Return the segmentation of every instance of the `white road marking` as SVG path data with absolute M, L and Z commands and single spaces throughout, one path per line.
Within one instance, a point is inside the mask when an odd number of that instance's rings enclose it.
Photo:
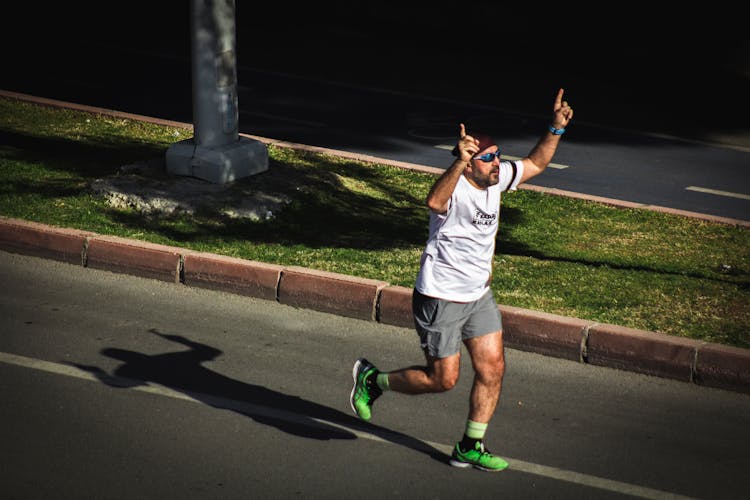
M 566 169 L 570 166 L 556 163 L 551 163 L 547 166 L 550 168 L 559 169 Z M 455 145 L 438 144 L 433 147 L 440 149 L 449 150 L 449 151 L 453 149 Z M 515 160 L 520 160 L 521 157 L 503 154 L 501 157 L 504 159 Z
M 311 425 L 311 420 L 323 426 L 335 427 L 364 439 L 386 443 L 396 443 L 413 446 L 415 441 L 421 440 L 379 430 L 382 435 L 363 430 L 365 425 L 360 429 L 334 422 L 310 417 L 265 406 L 214 396 L 209 394 L 176 390 L 150 382 L 109 376 L 111 382 L 118 382 L 127 389 L 234 410 L 249 414 L 285 420 L 296 424 Z M 508 457 L 504 457 L 510 464 L 509 469 L 585 486 L 647 499 L 696 500 L 691 498 L 663 491 L 558 468 L 546 466 Z M 13 365 L 95 382 L 101 382 L 96 375 L 73 366 L 41 360 L 4 352 L 0 352 L 0 362 Z M 452 446 L 428 441 L 421 441 L 427 451 L 436 449 L 448 455 L 452 452 Z
M 750 195 L 725 191 L 706 188 L 695 186 L 689 186 L 685 188 L 687 190 L 705 193 L 729 197 L 737 198 L 741 199 L 750 200 Z

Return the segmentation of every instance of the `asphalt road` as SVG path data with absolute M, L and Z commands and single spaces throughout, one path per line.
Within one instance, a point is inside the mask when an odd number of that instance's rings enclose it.
M 0 481 L 3 498 L 335 498 L 460 498 L 492 495 L 507 498 L 674 498 L 741 499 L 749 489 L 750 396 L 510 350 L 501 404 L 488 430 L 487 446 L 510 460 L 510 469 L 497 474 L 451 468 L 445 461 L 450 448 L 462 432 L 471 373 L 465 357 L 459 386 L 447 394 L 410 397 L 389 392 L 377 401 L 372 425 L 353 418 L 348 401 L 353 360 L 363 354 L 386 370 L 422 361 L 413 331 L 258 300 L 0 252 L 0 395 L 4 402 L 0 419 Z
M 612 17 L 584 23 L 568 5 L 563 19 L 553 16 L 539 20 L 534 10 L 472 1 L 463 6 L 489 23 L 456 40 L 451 19 L 455 13 L 401 6 L 358 6 L 333 1 L 330 10 L 315 4 L 288 13 L 283 6 L 237 6 L 237 57 L 241 132 L 261 136 L 444 168 L 452 161 L 445 148 L 454 145 L 459 124 L 494 135 L 507 156 L 525 156 L 546 127 L 557 88 L 562 86 L 577 113 L 550 169 L 532 182 L 536 185 L 750 221 L 750 132 L 746 124 L 750 103 L 746 96 L 750 66 L 746 56 L 750 41 L 745 30 L 734 30 L 731 10 L 681 9 L 678 23 L 650 12 L 642 18 L 634 8 L 622 13 L 613 5 Z M 7 40 L 6 70 L 0 74 L 0 89 L 192 123 L 189 9 L 135 4 L 114 4 L 105 12 L 90 12 L 84 7 L 58 6 L 42 19 L 28 12 L 17 17 L 21 26 L 50 35 L 42 45 L 22 43 L 23 38 Z M 550 46 L 545 37 L 558 32 L 558 21 L 566 27 L 561 43 Z M 543 35 L 529 33 L 528 18 Z

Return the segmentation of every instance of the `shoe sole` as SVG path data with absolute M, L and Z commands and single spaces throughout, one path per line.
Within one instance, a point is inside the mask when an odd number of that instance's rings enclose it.
M 352 370 L 353 386 L 350 396 L 350 403 L 353 413 L 359 417 L 359 415 L 354 404 L 354 398 L 356 390 L 357 382 L 357 377 L 359 369 L 362 365 L 362 361 L 360 357 L 355 363 Z
M 454 467 L 461 468 L 468 468 L 472 466 L 472 464 L 465 462 L 460 461 L 453 459 L 449 459 L 449 464 Z
M 498 472 L 506 469 L 508 466 L 498 469 L 493 469 L 484 467 L 480 465 L 461 461 L 452 458 L 449 460 L 449 464 L 454 467 L 461 468 L 466 468 L 473 467 L 480 470 L 487 472 Z

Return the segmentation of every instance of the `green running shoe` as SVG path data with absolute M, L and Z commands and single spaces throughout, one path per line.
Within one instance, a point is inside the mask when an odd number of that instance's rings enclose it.
M 376 379 L 378 372 L 377 368 L 364 358 L 358 358 L 353 367 L 352 373 L 354 384 L 351 392 L 350 399 L 351 406 L 356 415 L 364 421 L 369 421 L 371 418 L 371 407 L 374 401 L 382 394 L 382 390 L 376 385 Z
M 480 470 L 493 472 L 504 470 L 509 464 L 503 459 L 492 454 L 486 449 L 480 440 L 475 445 L 475 449 L 462 452 L 458 442 L 455 446 L 451 458 L 449 462 L 451 466 L 463 468 L 472 466 Z

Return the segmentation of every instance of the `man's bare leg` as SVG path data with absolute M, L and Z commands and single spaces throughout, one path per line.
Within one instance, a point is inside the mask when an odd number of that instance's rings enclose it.
M 458 380 L 460 365 L 460 352 L 445 358 L 436 358 L 429 355 L 425 352 L 427 366 L 415 366 L 392 371 L 388 373 L 388 383 L 390 390 L 407 394 L 417 394 L 443 392 L 452 389 Z
M 504 350 L 502 332 L 498 331 L 490 334 L 465 340 L 465 344 L 471 357 L 472 363 L 475 373 L 470 396 L 469 419 L 475 422 L 488 423 L 492 417 L 498 403 L 502 388 L 502 382 L 505 369 Z
M 501 458 L 490 453 L 484 446 L 484 436 L 499 400 L 502 387 L 502 381 L 505 367 L 502 336 L 502 332 L 498 331 L 487 335 L 466 340 L 465 344 L 470 354 L 475 374 L 470 396 L 470 404 L 469 413 L 464 434 L 461 440 L 456 444 L 449 463 L 456 467 L 473 467 L 488 471 L 499 471 L 508 467 L 508 463 Z

